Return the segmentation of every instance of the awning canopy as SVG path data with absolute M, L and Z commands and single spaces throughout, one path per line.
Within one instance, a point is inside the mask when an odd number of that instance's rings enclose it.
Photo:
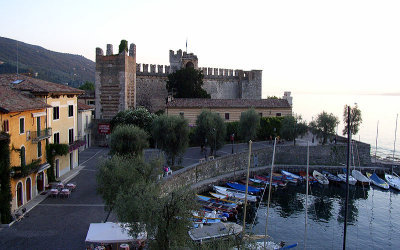
M 38 112 L 36 113 L 32 113 L 32 117 L 35 117 L 46 116 L 46 112 Z
M 95 243 L 122 243 L 145 239 L 147 238 L 147 232 L 140 233 L 136 239 L 129 235 L 128 230 L 123 228 L 121 223 L 105 222 L 107 223 L 91 223 L 86 237 L 86 242 Z

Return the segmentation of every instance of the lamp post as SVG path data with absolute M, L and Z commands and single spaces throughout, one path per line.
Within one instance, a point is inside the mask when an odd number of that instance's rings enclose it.
M 234 133 L 231 135 L 232 149 L 232 155 L 234 152 L 234 138 L 235 134 Z

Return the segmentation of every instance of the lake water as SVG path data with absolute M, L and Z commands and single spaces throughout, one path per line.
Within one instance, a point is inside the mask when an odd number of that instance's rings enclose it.
M 378 150 L 377 154 L 383 157 L 392 156 L 395 134 L 396 115 L 400 112 L 400 97 L 389 95 L 369 95 L 365 94 L 361 95 L 345 94 L 314 94 L 296 93 L 292 93 L 293 99 L 293 112 L 300 115 L 308 122 L 316 118 L 318 114 L 324 111 L 332 113 L 338 117 L 340 121 L 338 128 L 338 134 L 342 135 L 342 131 L 344 126 L 343 119 L 344 104 L 353 105 L 357 103 L 362 113 L 363 122 L 361 124 L 359 133 L 353 139 L 359 139 L 364 142 L 371 144 L 371 153 L 375 154 L 375 146 L 377 130 L 377 124 L 379 120 L 378 146 Z M 400 144 L 396 153 L 396 157 L 400 157 Z
M 356 187 L 351 187 L 349 198 L 349 212 L 347 232 L 347 249 L 400 249 L 400 194 L 396 190 L 385 191 L 372 187 L 368 188 Z M 312 186 L 309 192 L 308 209 L 307 249 L 342 249 L 343 239 L 343 230 L 345 195 L 345 186 L 335 186 L 329 185 L 329 187 Z M 272 193 L 270 211 L 268 222 L 268 233 L 275 242 L 284 241 L 288 244 L 299 242 L 298 248 L 303 249 L 305 226 L 305 185 L 298 186 L 288 186 L 284 189 L 278 190 Z M 266 191 L 264 202 L 259 210 L 253 230 L 255 234 L 264 234 L 266 221 L 266 199 L 268 195 Z

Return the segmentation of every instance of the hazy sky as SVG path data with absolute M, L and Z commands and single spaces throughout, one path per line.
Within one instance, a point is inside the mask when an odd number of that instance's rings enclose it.
M 290 90 L 295 93 L 313 92 L 390 93 L 400 93 L 400 1 L 370 1 L 366 0 L 326 1 L 321 0 L 309 1 L 296 0 L 292 1 L 207 1 L 154 0 L 136 1 L 84 1 L 38 0 L 34 1 L 0 0 L 0 36 L 6 37 L 41 46 L 51 50 L 82 55 L 94 61 L 96 47 L 101 47 L 105 51 L 107 43 L 113 43 L 115 53 L 122 38 L 137 45 L 137 63 L 168 64 L 169 49 L 185 49 L 185 42 L 188 37 L 188 51 L 198 55 L 200 67 L 211 67 L 241 69 L 263 69 L 263 95 L 282 94 L 284 90 Z

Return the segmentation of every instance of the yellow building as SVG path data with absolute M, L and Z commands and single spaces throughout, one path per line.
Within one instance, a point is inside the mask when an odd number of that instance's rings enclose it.
M 189 125 L 195 125 L 197 117 L 203 110 L 207 110 L 218 113 L 226 122 L 239 121 L 241 113 L 253 107 L 257 113 L 262 117 L 287 116 L 292 115 L 292 107 L 286 99 L 213 99 L 191 98 L 193 99 L 185 98 L 176 98 L 169 101 L 166 106 L 166 115 L 180 115 L 188 120 Z
M 0 76 L 0 82 L 13 82 L 17 80 L 21 81 L 14 87 L 23 92 L 27 92 L 35 96 L 37 99 L 42 101 L 51 106 L 46 109 L 47 126 L 52 128 L 52 135 L 49 139 L 49 143 L 61 143 L 69 145 L 69 154 L 65 156 L 55 156 L 55 170 L 54 172 L 57 178 L 68 172 L 78 165 L 78 148 L 86 143 L 78 137 L 78 130 L 77 121 L 78 117 L 77 100 L 77 96 L 84 93 L 84 91 L 67 86 L 21 75 L 18 76 L 14 74 L 4 74 Z
M 46 162 L 46 139 L 51 136 L 51 129 L 47 127 L 46 120 L 46 109 L 50 106 L 30 95 L 14 88 L 19 82 L 6 83 L 0 80 L 0 115 L 1 131 L 9 134 L 10 138 L 10 149 L 11 185 L 12 202 L 11 213 L 28 202 L 42 191 L 47 183 L 46 174 L 47 168 L 51 166 Z

